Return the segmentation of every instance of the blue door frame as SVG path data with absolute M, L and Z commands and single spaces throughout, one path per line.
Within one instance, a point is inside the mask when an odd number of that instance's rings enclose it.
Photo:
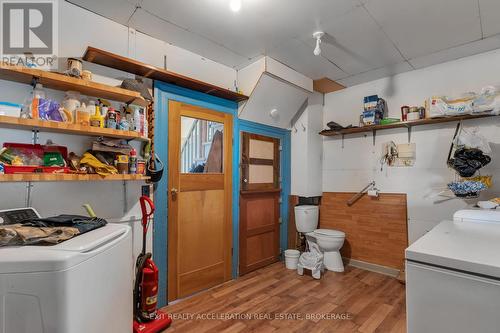
M 290 131 L 238 119 L 237 115 L 238 109 L 238 103 L 162 82 L 155 82 L 154 86 L 155 98 L 155 151 L 164 163 L 165 167 L 161 181 L 155 184 L 155 192 L 154 199 L 156 208 L 154 222 L 153 245 L 153 258 L 159 269 L 159 283 L 158 302 L 159 306 L 165 306 L 167 302 L 167 281 L 168 239 L 167 235 L 168 229 L 168 138 L 168 107 L 169 101 L 177 101 L 233 115 L 233 155 L 232 166 L 233 170 L 232 203 L 232 238 L 233 245 L 232 268 L 232 277 L 236 278 L 238 274 L 239 248 L 239 196 L 240 186 L 239 181 L 240 135 L 241 131 L 269 136 L 280 139 L 282 147 L 281 156 L 282 198 L 281 212 L 282 222 L 280 232 L 280 249 L 285 249 L 287 245 L 288 209 L 288 197 L 290 193 Z

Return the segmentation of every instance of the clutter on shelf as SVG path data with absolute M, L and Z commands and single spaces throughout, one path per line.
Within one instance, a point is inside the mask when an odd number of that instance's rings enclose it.
M 140 133 L 141 136 L 147 137 L 148 133 L 148 123 L 146 117 L 146 109 L 136 105 L 128 105 L 124 104 L 120 105 L 118 109 L 113 108 L 110 102 L 104 99 L 96 99 L 92 97 L 85 97 L 76 91 L 67 91 L 65 97 L 61 102 L 48 98 L 44 87 L 40 84 L 36 84 L 34 89 L 25 101 L 20 112 L 16 111 L 16 105 L 4 102 L 0 102 L 0 114 L 2 114 L 3 105 L 11 109 L 7 114 L 12 116 L 16 116 L 27 119 L 35 119 L 102 128 L 107 128 L 125 131 L 131 130 Z
M 99 138 L 92 143 L 92 148 L 84 153 L 80 156 L 73 152 L 68 153 L 67 147 L 55 145 L 50 141 L 45 145 L 36 144 L 4 143 L 3 147 L 0 151 L 0 173 L 11 174 L 48 173 L 97 174 L 103 176 L 118 174 L 135 174 L 146 175 L 146 159 L 150 156 L 143 156 L 139 157 L 137 151 L 125 141 L 108 139 L 103 138 Z
M 430 98 L 426 102 L 427 117 L 432 118 L 436 117 L 455 116 L 483 113 L 488 113 L 498 115 L 500 112 L 500 87 L 494 86 L 487 86 L 482 89 L 480 93 L 471 92 L 463 94 L 456 98 L 444 96 L 435 96 Z
M 408 127 L 422 124 L 431 123 L 434 118 L 448 118 L 453 119 L 453 117 L 474 118 L 485 116 L 489 116 L 500 115 L 500 86 L 488 86 L 483 88 L 479 93 L 473 92 L 465 93 L 458 97 L 438 96 L 433 96 L 424 101 L 425 106 L 411 106 L 405 105 L 401 106 L 401 115 L 397 117 L 389 117 L 389 112 L 387 104 L 385 100 L 377 95 L 373 95 L 364 97 L 363 110 L 359 120 L 359 127 L 354 125 L 344 126 L 332 121 L 327 124 L 330 130 L 325 130 L 320 133 L 324 135 L 347 134 L 351 133 L 362 132 L 364 128 L 376 130 L 383 129 L 385 124 L 387 128 L 402 127 Z
M 380 124 L 380 121 L 388 117 L 388 111 L 387 104 L 384 99 L 378 97 L 378 95 L 374 95 L 370 96 L 364 97 L 364 110 L 360 118 L 360 126 L 373 125 Z

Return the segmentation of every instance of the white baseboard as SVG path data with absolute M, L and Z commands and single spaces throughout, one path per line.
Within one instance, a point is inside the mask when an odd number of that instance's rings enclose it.
M 343 257 L 344 263 L 351 266 L 386 275 L 393 277 L 397 277 L 398 276 L 400 271 L 394 268 L 392 268 L 380 265 L 375 264 L 347 258 Z

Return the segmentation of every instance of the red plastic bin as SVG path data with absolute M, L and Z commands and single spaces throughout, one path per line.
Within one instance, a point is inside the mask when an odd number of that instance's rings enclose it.
M 44 152 L 60 152 L 65 162 L 67 158 L 67 148 L 63 146 L 45 146 L 38 144 L 5 143 L 4 142 L 3 147 L 9 148 L 13 148 L 23 150 L 34 153 L 43 160 Z M 4 170 L 5 174 L 38 173 L 68 173 L 71 169 L 68 167 L 63 167 L 53 166 L 49 167 L 41 166 L 14 166 L 4 165 Z

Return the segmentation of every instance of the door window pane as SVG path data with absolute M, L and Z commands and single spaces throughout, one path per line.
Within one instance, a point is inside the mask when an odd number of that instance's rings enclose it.
M 183 116 L 181 119 L 181 173 L 223 173 L 223 138 L 224 124 L 210 121 Z
M 250 139 L 249 142 L 249 158 L 266 159 L 273 160 L 274 158 L 274 142 L 260 140 Z
M 252 164 L 250 165 L 249 166 L 249 178 L 248 180 L 250 184 L 265 184 L 274 183 L 274 170 L 273 166 L 265 165 L 258 165 Z

